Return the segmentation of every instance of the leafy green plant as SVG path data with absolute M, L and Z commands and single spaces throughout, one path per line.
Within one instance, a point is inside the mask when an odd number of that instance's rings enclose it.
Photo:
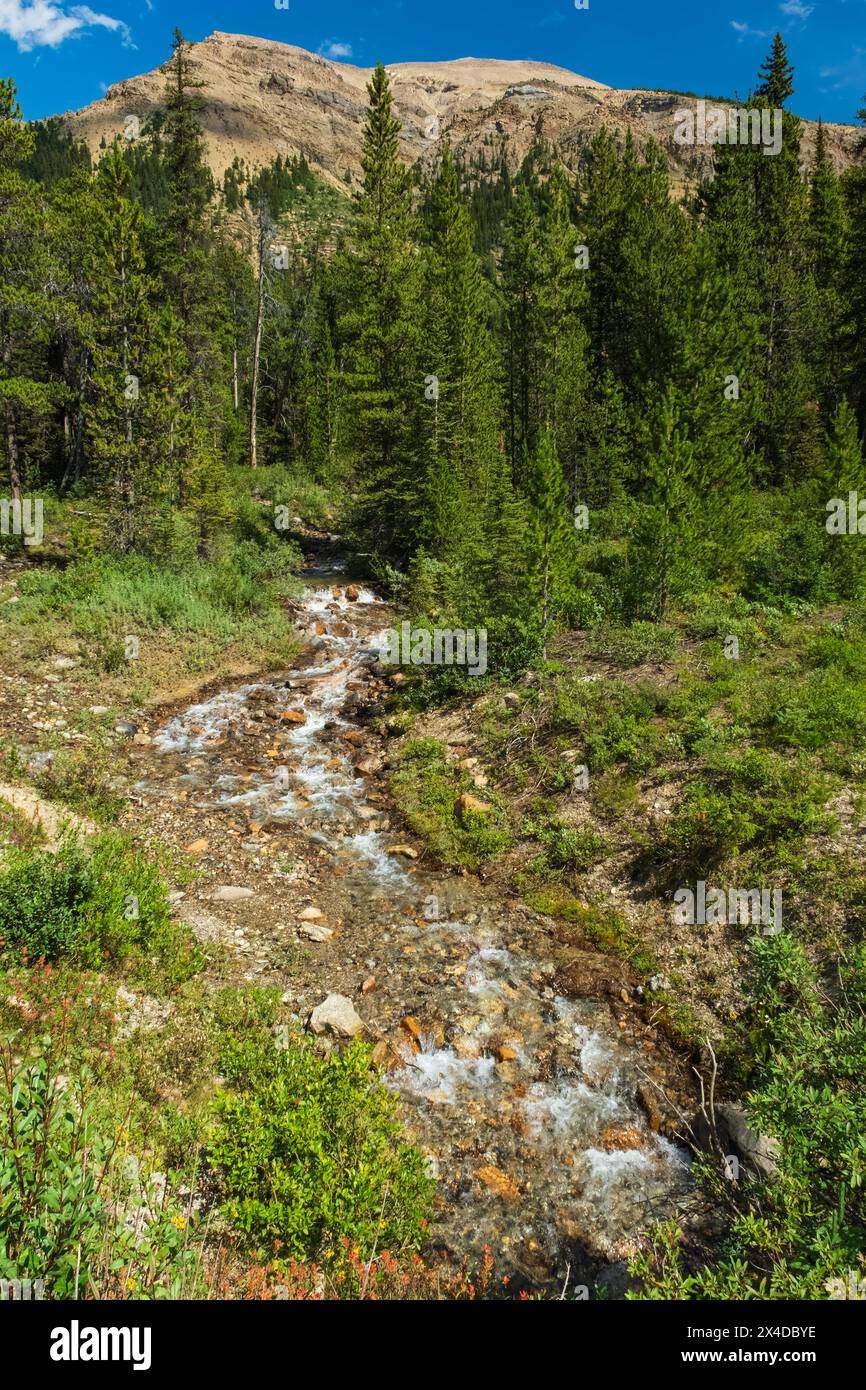
M 141 964 L 151 954 L 159 959 L 161 968 L 177 980 L 189 977 L 199 966 L 199 956 L 187 935 L 171 919 L 167 888 L 157 868 L 120 832 L 108 832 L 95 838 L 88 853 L 74 838 L 67 838 L 56 853 L 38 849 L 11 851 L 0 874 L 0 939 L 6 952 L 26 952 L 30 958 L 44 957 L 48 962 L 63 959 L 93 967 L 105 967 L 135 957 Z
M 530 819 L 523 825 L 524 832 L 540 842 L 544 847 L 543 853 L 533 860 L 530 869 L 533 874 L 544 876 L 560 876 L 564 874 L 583 874 L 609 854 L 609 846 L 604 838 L 590 829 L 570 827 L 552 818 L 541 822 Z
M 226 1214 L 256 1247 L 298 1258 L 334 1258 L 344 1236 L 369 1257 L 382 1248 L 395 1253 L 418 1246 L 433 1193 L 420 1153 L 400 1139 L 394 1099 L 370 1070 L 370 1048 L 356 1041 L 343 1051 L 323 1057 L 300 1035 L 285 1048 L 253 1042 L 231 1042 L 224 1057 L 224 1071 L 230 1088 L 218 1098 L 210 1158 L 220 1173 Z

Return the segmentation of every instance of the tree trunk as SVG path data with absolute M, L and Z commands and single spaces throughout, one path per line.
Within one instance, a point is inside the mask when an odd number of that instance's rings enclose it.
M 12 500 L 20 503 L 22 496 L 19 462 L 19 456 L 16 415 L 14 402 L 7 397 L 5 403 L 5 424 L 7 467 L 9 475 Z M 11 342 L 5 314 L 2 321 L 2 359 L 6 377 L 10 376 L 11 353 Z
M 264 302 L 265 224 L 264 213 L 260 212 L 258 247 L 259 258 L 258 281 L 258 298 L 252 368 L 250 411 L 250 468 L 257 469 L 257 399 L 264 314 Z

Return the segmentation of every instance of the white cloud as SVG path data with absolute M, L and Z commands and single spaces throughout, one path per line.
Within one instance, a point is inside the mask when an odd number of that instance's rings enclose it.
M 55 48 L 71 37 L 78 37 L 83 31 L 96 27 L 120 33 L 125 46 L 132 46 L 129 27 L 122 21 L 94 11 L 89 6 L 76 4 L 66 8 L 57 0 L 32 0 L 31 4 L 22 0 L 0 0 L 0 31 L 15 42 L 20 52 L 29 52 L 41 46 Z
M 353 53 L 352 44 L 333 40 L 328 40 L 321 46 L 320 51 L 324 56 L 335 59 L 346 58 L 351 58 Z
M 851 59 L 843 65 L 822 67 L 820 71 L 820 77 L 825 80 L 830 79 L 829 91 L 836 91 L 852 88 L 862 91 L 866 84 L 866 49 L 860 48 L 855 48 Z
M 747 23 L 743 22 L 731 21 L 731 26 L 737 33 L 741 42 L 746 38 L 766 38 L 770 37 L 769 31 L 764 31 L 751 28 Z
M 814 6 L 804 3 L 804 0 L 783 0 L 779 7 L 782 13 L 805 22 L 810 17 L 814 10 Z

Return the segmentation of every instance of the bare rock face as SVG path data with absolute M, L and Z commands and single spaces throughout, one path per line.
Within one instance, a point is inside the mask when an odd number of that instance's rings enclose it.
M 558 146 L 565 164 L 577 170 L 590 139 L 604 127 L 623 140 L 630 131 L 640 149 L 653 137 L 670 159 L 674 189 L 680 192 L 708 173 L 712 164 L 712 148 L 678 145 L 674 140 L 675 112 L 696 102 L 677 93 L 614 88 L 546 62 L 463 59 L 447 62 L 396 63 L 389 68 L 397 115 L 402 122 L 401 153 L 407 164 L 435 162 L 446 138 L 461 161 L 483 154 L 495 167 L 503 157 L 512 173 L 539 139 Z M 359 181 L 364 118 L 371 70 L 329 60 L 291 45 L 258 38 L 216 32 L 191 48 L 196 77 L 204 83 L 204 129 L 210 166 L 219 181 L 236 156 L 253 166 L 268 164 L 278 156 L 304 155 L 316 174 L 346 192 L 345 175 Z M 66 113 L 67 128 L 96 154 L 102 142 L 130 132 L 129 116 L 143 124 L 165 101 L 165 71 L 161 69 L 112 85 L 103 98 L 80 111 Z M 824 124 L 828 153 L 838 170 L 851 163 L 859 132 L 855 126 Z M 811 162 L 815 141 L 816 123 L 802 122 L 803 164 Z

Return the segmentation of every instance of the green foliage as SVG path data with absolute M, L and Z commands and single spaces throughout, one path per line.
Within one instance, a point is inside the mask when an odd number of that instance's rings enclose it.
M 0 1046 L 0 1279 L 40 1280 L 45 1298 L 68 1299 L 83 1297 L 181 1298 L 201 1293 L 199 1244 L 189 1233 L 192 1218 L 169 1192 L 160 1194 L 144 1175 L 134 1180 L 119 1148 L 119 1133 L 112 1137 L 100 1129 L 92 1114 L 93 1077 L 73 1083 L 57 1073 L 50 1038 L 43 1038 L 34 1054 L 17 1061 L 11 1043 Z M 139 1214 L 138 1223 L 127 1224 L 126 1211 Z
M 530 818 L 523 826 L 524 833 L 539 841 L 544 847 L 544 852 L 531 862 L 529 871 L 535 875 L 546 877 L 586 873 L 594 864 L 607 857 L 609 846 L 603 837 L 591 830 L 567 826 L 554 819 L 539 822 Z
M 410 828 L 426 840 L 434 854 L 444 862 L 472 867 L 499 854 L 509 846 L 510 838 L 502 813 L 485 792 L 486 804 L 492 805 L 489 813 L 461 815 L 457 803 L 462 793 L 475 793 L 475 788 L 467 774 L 448 761 L 446 746 L 434 738 L 409 741 L 401 750 L 398 768 L 392 777 L 392 787 Z
M 754 1125 L 778 1139 L 778 1178 L 742 1193 L 722 1252 L 708 1266 L 692 1271 L 685 1268 L 675 1226 L 662 1228 L 651 1251 L 630 1265 L 643 1286 L 637 1297 L 653 1299 L 827 1299 L 834 1285 L 862 1277 L 862 1254 L 866 1232 L 866 1139 L 866 1101 L 861 1080 L 866 1034 L 863 1012 L 865 955 L 862 943 L 841 963 L 841 990 L 831 996 L 801 946 L 786 935 L 752 942 L 751 1002 L 740 1046 L 751 1072 L 749 1111 Z
M 678 638 L 677 631 L 649 622 L 636 622 L 625 629 L 607 629 L 591 636 L 589 649 L 592 653 L 607 657 L 617 665 L 634 666 L 649 662 L 665 662 L 670 660 L 676 650 Z
M 615 764 L 622 764 L 636 771 L 646 771 L 669 750 L 661 720 L 667 702 L 663 690 L 648 683 L 630 685 L 620 681 L 593 681 L 577 678 L 557 683 L 550 716 L 552 733 L 566 737 L 583 751 L 582 759 L 592 774 L 606 770 Z
M 119 832 L 98 835 L 87 851 L 70 837 L 55 854 L 45 850 L 12 850 L 0 872 L 0 938 L 5 952 L 53 961 L 66 960 L 96 968 L 116 967 L 126 960 L 143 968 L 150 956 L 158 958 L 161 969 L 174 979 L 188 978 L 198 967 L 198 954 L 171 918 L 166 886 L 158 870 Z
M 340 1255 L 344 1237 L 368 1259 L 383 1248 L 396 1253 L 419 1245 L 433 1187 L 425 1175 L 422 1155 L 400 1140 L 393 1099 L 370 1070 L 370 1049 L 359 1042 L 323 1058 L 307 1039 L 291 1038 L 287 1049 L 243 1041 L 229 1046 L 223 1064 L 230 1089 L 219 1098 L 210 1158 L 220 1172 L 226 1214 L 257 1248 L 283 1259 L 328 1259 Z
M 666 867 L 666 872 L 676 878 L 702 877 L 739 854 L 756 853 L 755 864 L 767 872 L 773 852 L 791 844 L 799 844 L 808 835 L 825 832 L 833 826 L 833 819 L 823 810 L 830 791 L 826 779 L 817 775 L 808 762 L 754 748 L 741 754 L 722 750 L 713 758 L 709 777 L 690 782 L 682 792 L 664 833 L 647 851 L 651 859 Z

